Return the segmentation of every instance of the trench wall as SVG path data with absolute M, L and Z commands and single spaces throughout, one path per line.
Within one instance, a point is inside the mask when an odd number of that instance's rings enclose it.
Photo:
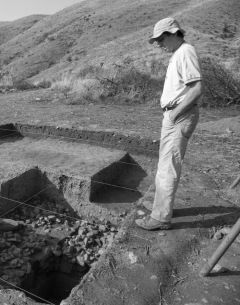
M 1 215 L 5 213 L 20 204 L 13 201 L 19 201 L 23 202 L 40 191 L 41 190 L 40 179 L 40 171 L 35 168 L 26 171 L 7 181 L 3 181 L 0 186 L 0 213 Z
M 50 126 L 41 126 L 24 124 L 20 124 L 12 124 L 2 125 L 0 129 L 9 129 L 9 131 L 0 130 L 0 134 L 7 134 L 11 135 L 15 132 L 16 134 L 28 137 L 36 138 L 41 137 L 59 137 L 66 141 L 81 141 L 84 143 L 93 144 L 105 147 L 111 147 L 127 151 L 131 153 L 148 155 L 157 156 L 159 149 L 159 140 L 155 140 L 148 138 L 144 138 L 139 135 L 125 134 L 120 134 L 114 131 L 101 131 L 81 129 L 65 128 Z

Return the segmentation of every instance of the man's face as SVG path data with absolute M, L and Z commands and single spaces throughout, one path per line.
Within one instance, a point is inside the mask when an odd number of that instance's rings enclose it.
M 160 37 L 156 39 L 157 45 L 166 52 L 169 53 L 174 52 L 175 50 L 175 40 L 174 38 L 175 36 L 169 33 L 170 34 L 163 33 Z

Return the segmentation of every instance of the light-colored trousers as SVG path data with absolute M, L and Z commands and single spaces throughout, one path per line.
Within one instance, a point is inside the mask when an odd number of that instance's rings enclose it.
M 159 157 L 158 167 L 155 180 L 156 188 L 151 217 L 162 222 L 170 222 L 172 217 L 174 201 L 181 173 L 181 169 L 189 138 L 190 138 L 197 125 L 199 118 L 199 107 L 196 105 L 179 117 L 174 124 L 169 117 L 171 110 L 165 111 L 162 123 Z

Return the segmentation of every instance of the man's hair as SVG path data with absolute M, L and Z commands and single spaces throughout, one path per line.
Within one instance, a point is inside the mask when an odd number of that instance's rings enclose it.
M 184 38 L 184 34 L 179 30 L 176 32 L 178 37 Z M 163 32 L 163 34 L 167 35 L 168 36 L 173 35 L 173 34 L 167 31 Z
M 184 34 L 179 30 L 177 32 L 177 36 L 183 38 L 184 38 Z

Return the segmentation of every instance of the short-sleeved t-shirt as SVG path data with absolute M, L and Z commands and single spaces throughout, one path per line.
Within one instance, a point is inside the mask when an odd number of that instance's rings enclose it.
M 170 60 L 167 71 L 163 90 L 162 95 L 160 101 L 162 108 L 168 106 L 179 104 L 183 100 L 187 93 L 189 89 L 188 84 L 193 83 L 191 82 L 202 80 L 202 75 L 201 62 L 195 48 L 191 45 L 185 42 L 174 52 Z

